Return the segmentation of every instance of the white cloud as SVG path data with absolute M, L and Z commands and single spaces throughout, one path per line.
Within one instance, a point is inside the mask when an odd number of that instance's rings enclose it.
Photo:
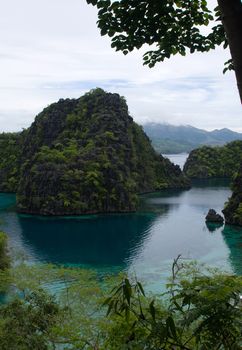
M 233 74 L 222 75 L 223 63 L 230 55 L 221 49 L 205 54 L 174 58 L 151 69 L 142 66 L 142 52 L 135 52 L 126 56 L 111 50 L 109 38 L 101 37 L 96 26 L 96 10 L 83 0 L 9 0 L 1 4 L 0 38 L 1 42 L 0 55 L 0 130 L 18 130 L 29 125 L 36 114 L 46 106 L 62 97 L 78 97 L 91 88 L 98 86 L 110 91 L 119 93 L 127 98 L 130 111 L 136 121 L 164 121 L 176 124 L 189 124 L 208 129 L 224 127 L 241 130 L 241 108 Z

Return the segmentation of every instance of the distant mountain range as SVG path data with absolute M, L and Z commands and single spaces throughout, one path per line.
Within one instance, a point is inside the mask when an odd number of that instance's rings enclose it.
M 150 122 L 143 125 L 143 128 L 148 137 L 150 138 L 154 147 L 159 153 L 168 154 L 176 153 L 189 152 L 193 149 L 203 145 L 216 146 L 221 146 L 229 142 L 236 140 L 242 140 L 242 133 L 238 133 L 226 128 L 220 129 L 216 129 L 212 131 L 208 131 L 201 129 L 199 129 L 189 125 L 181 126 L 177 126 L 166 124 L 154 123 Z

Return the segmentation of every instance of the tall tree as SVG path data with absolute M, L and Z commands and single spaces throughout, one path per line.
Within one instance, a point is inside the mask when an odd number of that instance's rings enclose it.
M 135 48 L 139 49 L 145 44 L 152 45 L 152 49 L 146 52 L 143 57 L 145 64 L 152 68 L 158 62 L 162 61 L 172 55 L 179 54 L 184 55 L 188 52 L 205 52 L 215 48 L 217 45 L 223 45 L 225 49 L 229 44 L 232 59 L 226 62 L 224 71 L 231 69 L 235 70 L 240 97 L 242 102 L 242 6 L 241 0 L 217 0 L 218 6 L 211 11 L 208 0 L 121 0 L 117 1 L 105 0 L 85 0 L 98 8 L 98 26 L 101 30 L 101 34 L 112 37 L 112 47 L 126 54 Z M 209 28 L 204 35 L 203 26 L 209 26 Z
M 222 14 L 222 21 L 226 34 L 229 45 L 234 67 L 237 81 L 238 88 L 240 95 L 241 103 L 242 101 L 242 4 L 241 0 L 218 0 L 219 8 Z

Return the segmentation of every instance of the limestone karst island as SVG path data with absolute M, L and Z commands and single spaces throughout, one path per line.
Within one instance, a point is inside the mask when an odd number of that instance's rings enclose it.
M 1 2 L 0 43 L 0 350 L 242 350 L 242 345 L 242 48 L 242 0 L 236 0 L 85 0 L 12 0 Z
M 8 159 L 1 166 L 1 191 L 17 192 L 17 210 L 26 213 L 48 215 L 75 215 L 89 213 L 126 212 L 136 211 L 138 202 L 138 194 L 172 188 L 189 188 L 190 183 L 179 167 L 155 152 L 141 126 L 137 125 L 130 116 L 125 99 L 116 94 L 108 93 L 100 89 L 94 89 L 78 99 L 71 99 L 61 100 L 44 109 L 36 118 L 30 128 L 18 134 L 12 134 L 2 135 L 2 156 Z

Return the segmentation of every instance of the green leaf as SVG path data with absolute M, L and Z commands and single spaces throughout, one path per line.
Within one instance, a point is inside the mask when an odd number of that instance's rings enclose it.
M 177 336 L 176 327 L 173 319 L 172 316 L 169 316 L 166 321 L 166 324 L 168 329 L 175 340 L 177 339 Z
M 149 305 L 150 314 L 151 314 L 153 320 L 155 321 L 156 317 L 156 310 L 154 306 L 154 302 L 155 302 L 153 299 L 152 301 Z
M 144 297 L 145 295 L 145 294 L 142 284 L 139 282 L 137 282 L 137 285 L 140 291 L 143 295 Z
M 88 4 L 92 4 L 93 6 L 97 5 L 98 0 L 86 0 Z
M 127 278 L 125 278 L 123 288 L 123 292 L 129 306 L 130 306 L 130 301 L 132 293 L 132 289 L 129 281 Z
M 114 301 L 112 299 L 111 302 L 109 304 L 108 309 L 106 314 L 107 316 L 111 313 L 113 306 Z

